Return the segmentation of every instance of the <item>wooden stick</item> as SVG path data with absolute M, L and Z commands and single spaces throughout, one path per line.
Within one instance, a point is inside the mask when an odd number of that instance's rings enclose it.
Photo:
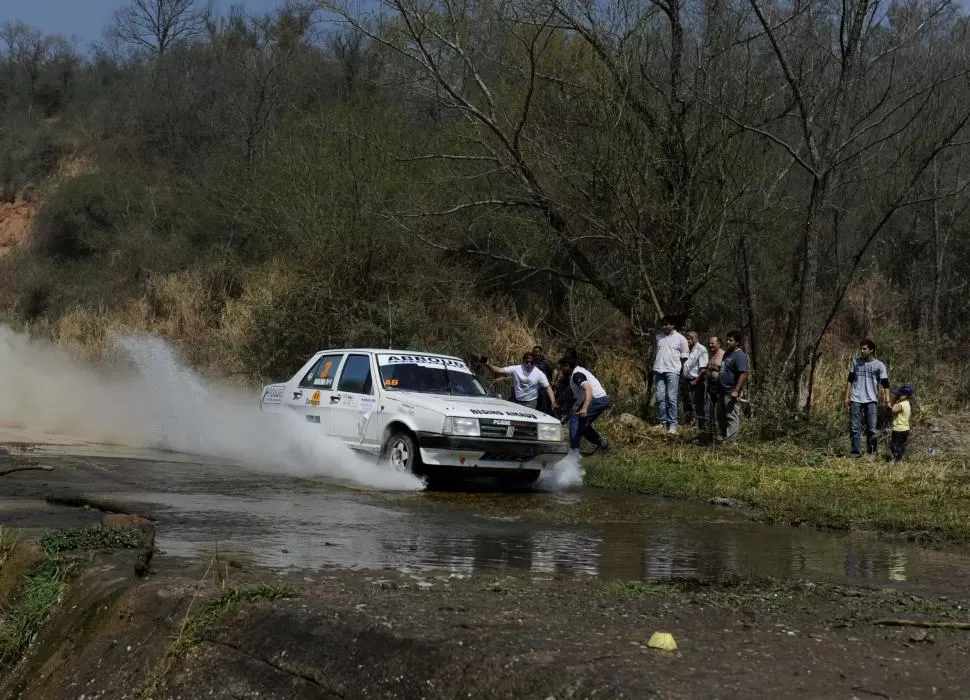
M 901 619 L 881 619 L 873 622 L 874 625 L 893 626 L 902 626 L 928 628 L 936 628 L 955 629 L 970 630 L 970 622 L 934 621 L 911 620 Z
M 53 467 L 45 465 L 35 465 L 31 466 L 24 466 L 16 467 L 4 470 L 0 470 L 0 476 L 2 476 L 21 471 L 36 470 L 53 471 Z

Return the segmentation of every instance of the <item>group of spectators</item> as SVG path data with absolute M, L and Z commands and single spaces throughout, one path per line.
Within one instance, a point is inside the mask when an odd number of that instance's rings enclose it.
M 661 320 L 661 330 L 656 337 L 656 351 L 650 379 L 656 390 L 658 421 L 656 428 L 675 435 L 678 429 L 679 399 L 682 389 L 685 396 L 685 415 L 695 418 L 701 442 L 729 442 L 737 439 L 740 428 L 742 400 L 749 373 L 748 358 L 742 347 L 742 334 L 735 330 L 728 332 L 722 344 L 718 335 L 710 335 L 707 348 L 699 340 L 699 335 L 693 330 L 682 336 L 672 318 L 666 317 Z
M 699 442 L 729 442 L 737 439 L 749 370 L 748 358 L 742 347 L 742 335 L 738 330 L 727 333 L 723 348 L 717 335 L 710 336 L 707 347 L 701 344 L 695 331 L 679 334 L 672 319 L 663 318 L 661 332 L 657 334 L 652 380 L 656 388 L 658 419 L 657 428 L 676 435 L 678 424 L 678 399 L 681 392 L 686 396 L 685 416 L 693 416 L 700 434 Z M 903 385 L 890 394 L 888 372 L 884 363 L 875 358 L 876 345 L 870 338 L 860 342 L 859 356 L 853 359 L 848 373 L 844 402 L 850 414 L 849 438 L 852 457 L 860 457 L 862 425 L 865 421 L 867 454 L 876 455 L 878 445 L 878 412 L 884 405 L 891 417 L 890 459 L 898 461 L 904 458 L 910 430 L 912 386 Z
M 749 373 L 749 363 L 740 331 L 732 330 L 725 335 L 723 345 L 719 336 L 710 335 L 706 347 L 695 330 L 680 334 L 672 317 L 663 317 L 656 341 L 656 350 L 648 387 L 655 387 L 658 418 L 655 428 L 672 435 L 678 432 L 680 395 L 684 396 L 684 416 L 695 424 L 699 434 L 697 441 L 704 444 L 733 442 L 738 438 Z M 512 401 L 569 420 L 571 448 L 578 454 L 581 440 L 586 437 L 598 450 L 610 450 L 609 442 L 593 428 L 593 423 L 610 405 L 610 400 L 602 385 L 592 372 L 579 364 L 575 349 L 568 349 L 554 367 L 547 359 L 540 345 L 523 355 L 521 364 L 505 366 L 490 365 L 486 357 L 479 358 L 479 363 L 496 376 L 510 376 L 513 381 Z M 903 385 L 890 394 L 888 374 L 885 364 L 875 358 L 875 342 L 866 338 L 860 344 L 859 356 L 853 360 L 848 375 L 844 402 L 850 412 L 850 440 L 852 457 L 861 457 L 861 431 L 865 422 L 867 454 L 876 455 L 878 437 L 878 408 L 885 406 L 892 418 L 891 459 L 899 461 L 905 454 L 910 428 L 912 386 Z

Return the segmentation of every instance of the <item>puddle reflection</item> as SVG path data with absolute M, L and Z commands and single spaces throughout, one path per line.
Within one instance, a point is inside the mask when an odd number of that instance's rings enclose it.
M 386 567 L 415 572 L 436 570 L 465 574 L 514 570 L 542 575 L 587 576 L 610 580 L 662 580 L 674 578 L 708 578 L 726 574 L 888 585 L 916 579 L 924 583 L 965 577 L 970 568 L 968 552 L 941 552 L 891 544 L 873 537 L 767 525 L 742 520 L 724 521 L 722 512 L 704 508 L 691 515 L 708 512 L 709 522 L 611 522 L 580 524 L 550 522 L 523 516 L 521 500 L 509 501 L 508 510 L 482 514 L 469 510 L 392 505 L 372 495 L 341 491 L 304 494 L 269 490 L 249 495 L 173 493 L 126 494 L 126 499 L 162 505 L 158 545 L 171 556 L 204 557 L 216 551 L 234 553 L 265 567 L 313 569 L 328 566 L 377 569 Z M 635 505 L 643 512 L 670 513 L 671 501 L 638 497 Z

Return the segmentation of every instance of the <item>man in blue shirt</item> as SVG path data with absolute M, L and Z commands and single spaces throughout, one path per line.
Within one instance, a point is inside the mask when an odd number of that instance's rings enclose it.
M 731 442 L 737 438 L 740 427 L 740 397 L 748 376 L 749 369 L 747 357 L 741 346 L 742 342 L 741 332 L 735 330 L 728 333 L 725 340 L 725 350 L 718 378 L 717 402 L 715 412 L 719 437 L 724 442 Z
M 877 452 L 877 415 L 878 405 L 890 403 L 888 372 L 885 365 L 874 357 L 876 346 L 872 340 L 866 339 L 860 342 L 860 354 L 850 365 L 844 402 L 850 409 L 850 437 L 852 457 L 860 457 L 861 422 L 864 415 L 866 423 L 867 453 L 872 456 Z M 879 401 L 880 388 L 884 399 Z

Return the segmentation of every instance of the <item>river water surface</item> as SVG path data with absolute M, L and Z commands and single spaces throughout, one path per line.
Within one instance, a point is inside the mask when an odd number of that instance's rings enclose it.
M 217 552 L 269 568 L 311 570 L 333 566 L 369 569 L 391 568 L 419 575 L 430 571 L 458 574 L 501 572 L 588 577 L 609 580 L 662 580 L 674 578 L 706 578 L 729 574 L 952 590 L 962 589 L 970 570 L 970 552 L 965 547 L 939 551 L 862 534 L 841 533 L 752 522 L 743 512 L 684 501 L 647 497 L 581 487 L 559 492 L 476 492 L 378 491 L 323 478 L 305 478 L 254 472 L 232 463 L 172 453 L 76 444 L 34 447 L 34 458 L 56 465 L 56 473 L 89 496 L 129 504 L 133 511 L 149 514 L 157 523 L 157 543 L 167 556 L 205 558 Z M 15 526 L 38 524 L 25 514 L 18 520 L 16 503 L 7 503 L 2 516 Z

